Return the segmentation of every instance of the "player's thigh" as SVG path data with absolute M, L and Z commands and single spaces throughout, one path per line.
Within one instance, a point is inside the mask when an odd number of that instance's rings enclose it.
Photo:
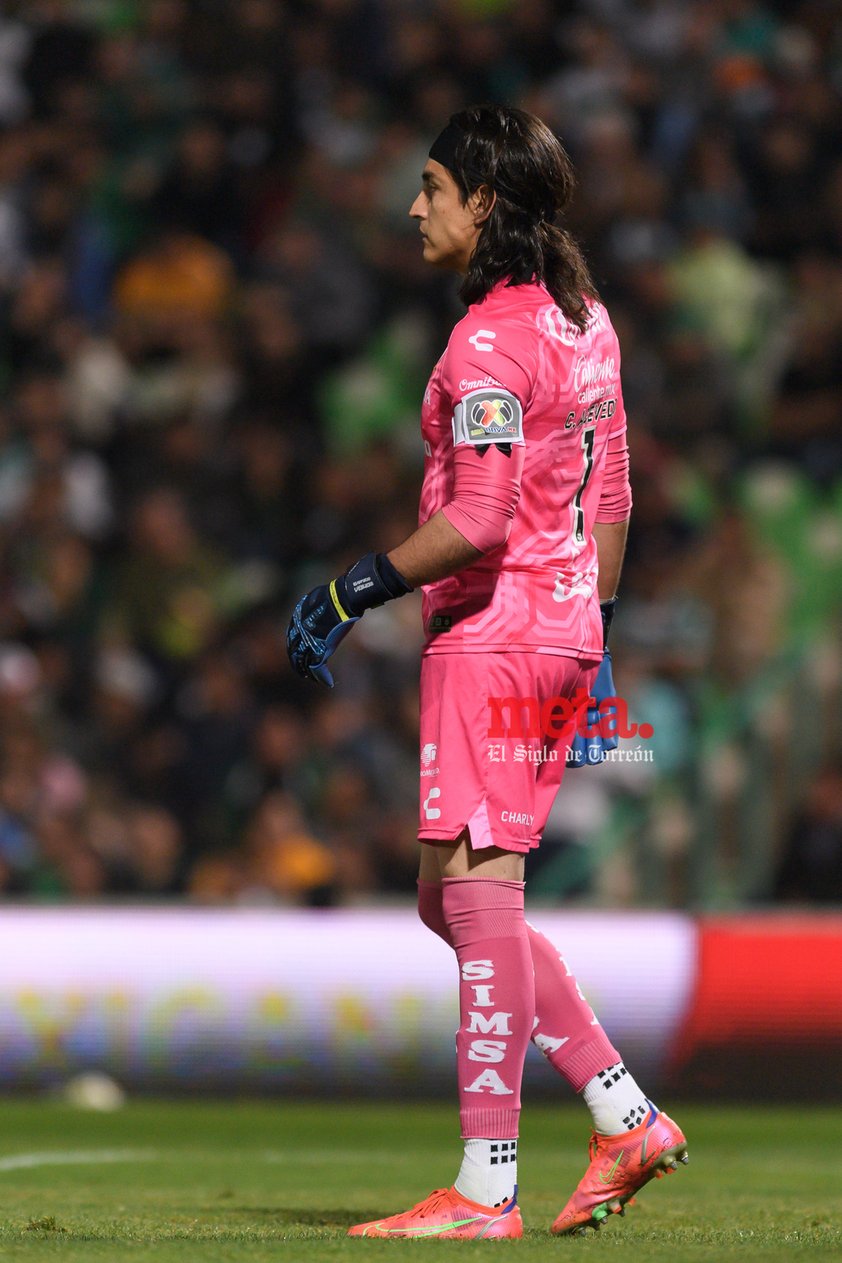
M 438 854 L 438 848 L 433 845 L 427 845 L 422 843 L 420 847 L 419 868 L 419 880 L 429 882 L 438 882 L 441 878 L 441 866 Z
M 423 850 L 434 851 L 442 878 L 469 877 L 476 879 L 522 881 L 524 877 L 525 865 L 524 854 L 491 846 L 478 851 L 472 847 L 468 830 L 456 845 L 440 844 L 434 847 L 424 845 Z

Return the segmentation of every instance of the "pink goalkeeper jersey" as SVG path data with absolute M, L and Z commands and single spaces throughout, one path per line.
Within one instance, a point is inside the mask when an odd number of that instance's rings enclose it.
M 604 306 L 595 303 L 584 334 L 568 322 L 543 285 L 533 283 L 510 287 L 500 283 L 457 324 L 428 384 L 420 419 L 426 459 L 418 524 L 440 511 L 471 540 L 469 520 L 459 508 L 454 454 L 459 446 L 474 447 L 478 478 L 495 462 L 483 459 L 491 445 L 507 456 L 509 470 L 521 475 L 508 540 L 457 574 L 424 587 L 423 614 L 428 653 L 515 650 L 600 658 L 604 640 L 597 596 L 597 548 L 591 532 L 595 521 L 622 521 L 629 516 L 631 501 L 618 341 Z M 490 503 L 495 491 L 488 473 Z

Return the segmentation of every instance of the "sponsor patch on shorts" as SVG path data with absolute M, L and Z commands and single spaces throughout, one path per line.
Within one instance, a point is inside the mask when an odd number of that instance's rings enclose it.
M 507 391 L 496 389 L 485 389 L 472 392 L 460 401 L 456 406 L 452 420 L 454 445 L 465 444 L 480 446 L 498 443 L 523 443 L 523 411 L 519 400 Z

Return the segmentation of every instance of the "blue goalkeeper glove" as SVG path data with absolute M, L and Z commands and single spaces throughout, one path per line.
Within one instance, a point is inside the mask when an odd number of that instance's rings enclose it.
M 611 654 L 607 647 L 608 638 L 617 598 L 600 603 L 604 637 L 604 655 L 593 686 L 587 713 L 587 721 L 584 732 L 576 730 L 566 762 L 566 768 L 575 768 L 602 763 L 608 752 L 617 748 L 618 740 L 615 729 L 616 723 L 612 724 L 611 717 L 616 715 L 616 707 L 599 709 L 606 699 L 617 697 L 613 679 Z
M 369 553 L 342 575 L 328 584 L 318 586 L 298 601 L 288 625 L 286 638 L 288 657 L 297 674 L 334 688 L 334 678 L 326 664 L 350 630 L 368 609 L 375 607 L 413 591 L 384 554 Z

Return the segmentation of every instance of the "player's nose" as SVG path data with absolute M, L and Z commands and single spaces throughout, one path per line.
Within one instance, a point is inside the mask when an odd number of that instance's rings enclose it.
M 423 218 L 423 194 L 419 192 L 419 193 L 411 206 L 408 213 L 411 218 L 418 219 Z

